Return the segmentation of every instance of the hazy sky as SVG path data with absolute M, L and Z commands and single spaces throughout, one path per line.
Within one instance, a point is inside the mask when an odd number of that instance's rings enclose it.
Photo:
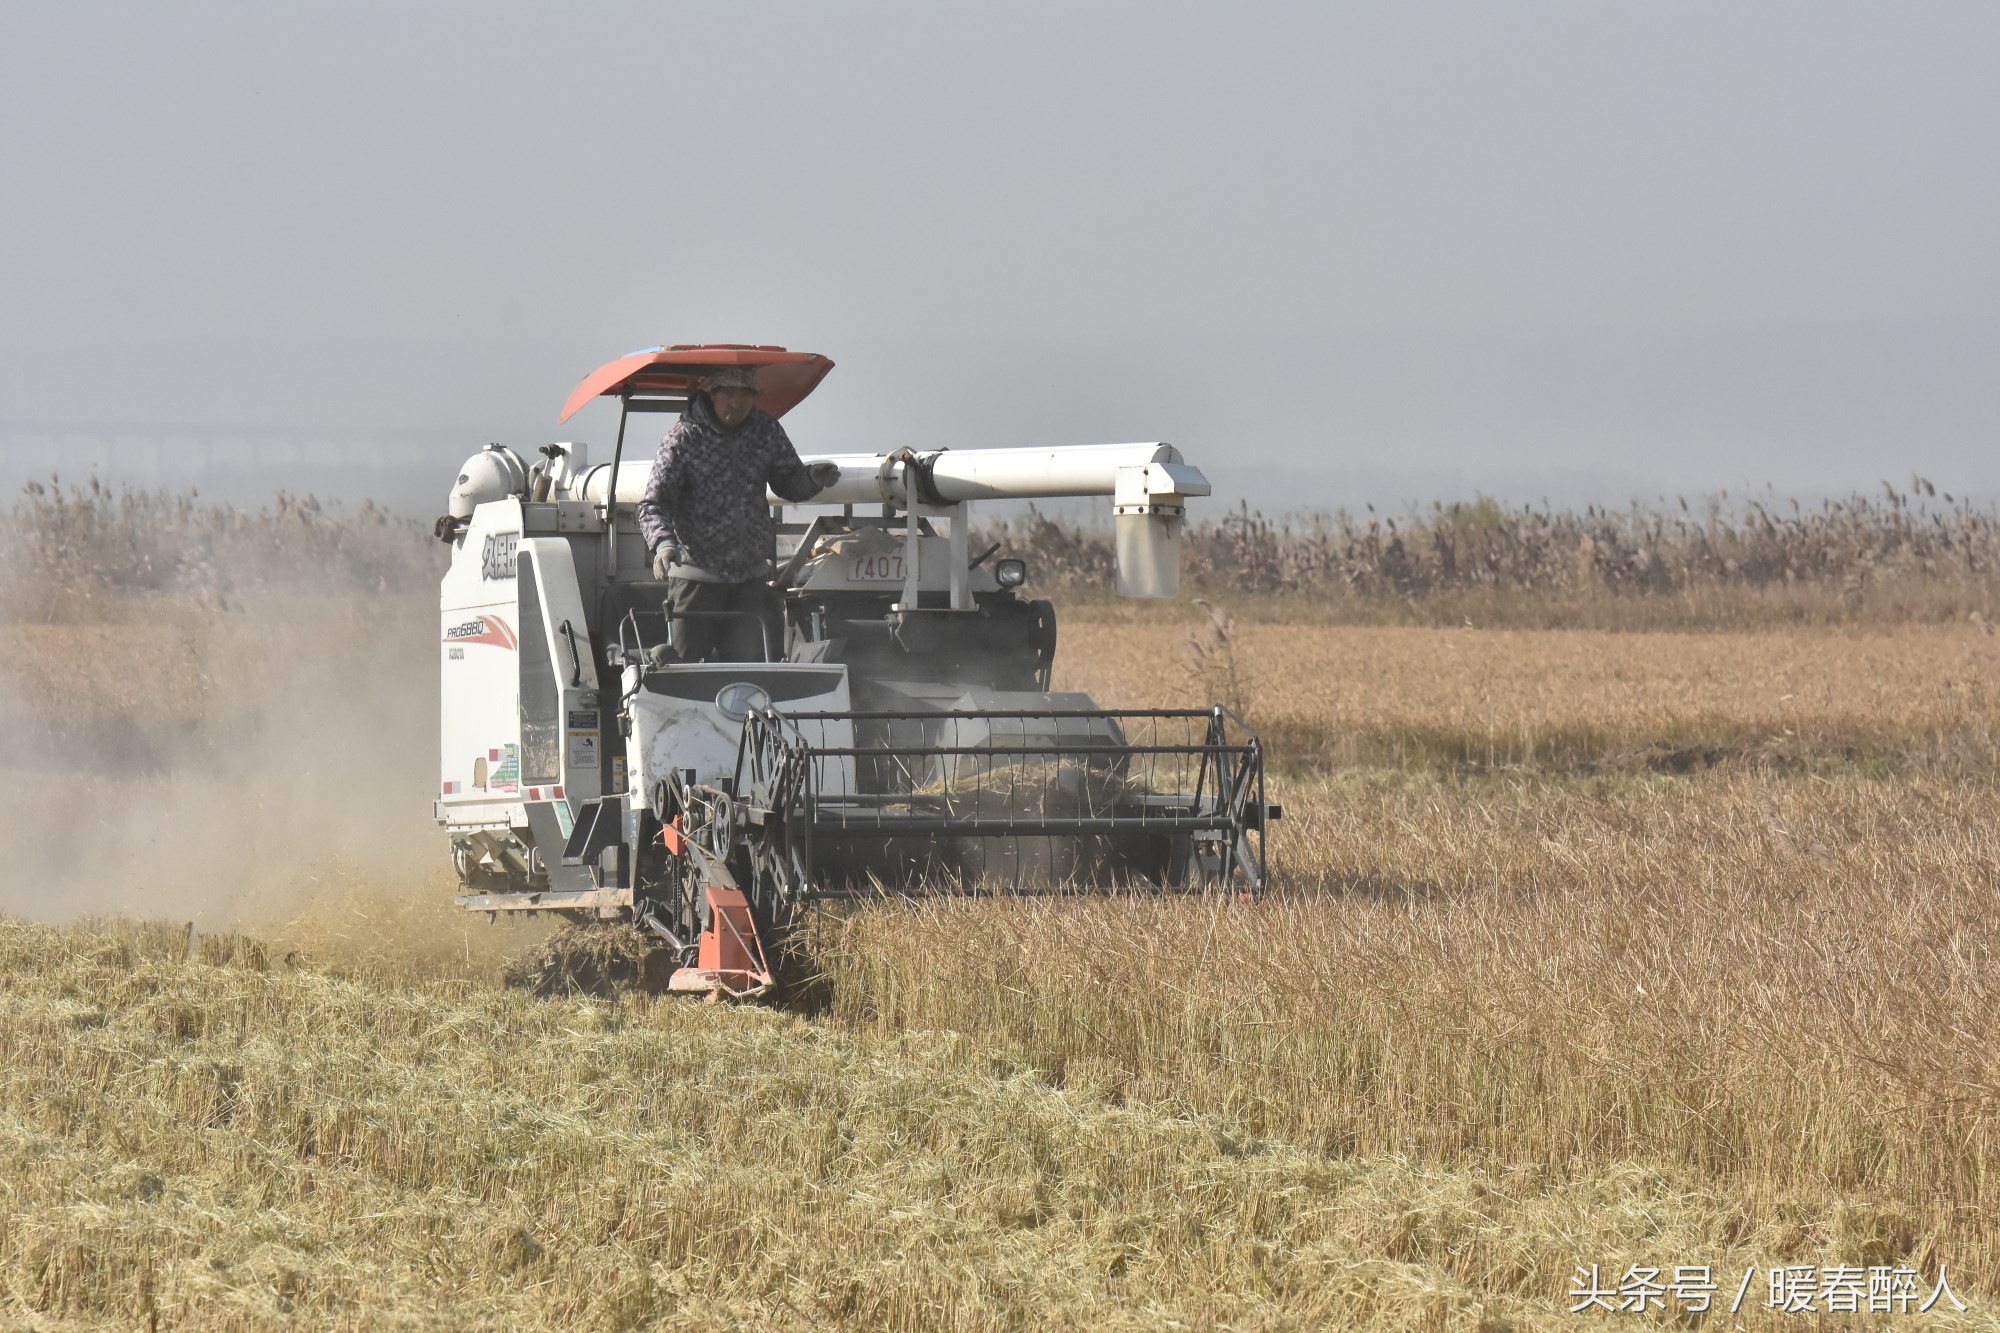
M 56 421 L 268 425 L 409 439 L 444 487 L 459 456 L 485 440 L 609 439 L 604 406 L 558 430 L 558 405 L 584 372 L 627 349 L 662 341 L 754 340 L 826 352 L 840 367 L 787 424 L 808 448 L 1172 439 L 1231 491 L 1309 507 L 1485 491 L 1602 498 L 1768 482 L 1790 491 L 1842 490 L 1921 470 L 1946 488 L 2000 491 L 2000 4 L 1530 2 L 1241 5 L 523 4 L 0 3 L 0 436 Z

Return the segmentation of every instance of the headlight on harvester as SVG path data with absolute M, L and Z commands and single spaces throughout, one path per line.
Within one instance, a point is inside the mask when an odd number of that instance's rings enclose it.
M 1017 558 L 1002 559 L 995 565 L 995 577 L 1000 587 L 1007 588 L 1015 588 L 1023 585 L 1027 578 L 1027 567 L 1025 561 Z

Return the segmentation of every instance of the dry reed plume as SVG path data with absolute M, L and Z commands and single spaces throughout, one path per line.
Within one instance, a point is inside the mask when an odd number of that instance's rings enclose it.
M 2000 515 L 1946 495 L 1919 477 L 1909 489 L 1804 507 L 1795 501 L 1710 499 L 1578 511 L 1501 504 L 1486 498 L 1393 517 L 1373 513 L 1277 522 L 1244 508 L 1224 519 L 1193 523 L 1187 531 L 1184 580 L 1204 597 L 1308 602 L 1315 619 L 1375 623 L 1630 627 L 1928 621 L 1994 616 L 2000 589 Z M 1067 597 L 1099 597 L 1111 584 L 1114 557 L 1109 535 L 1033 515 L 996 533 L 1010 553 L 1028 558 L 1040 585 Z
M 1275 521 L 1246 510 L 1188 527 L 1184 568 L 1188 588 L 1209 597 L 1264 605 L 1289 620 L 1306 601 L 1316 621 L 1626 628 L 1928 622 L 1974 617 L 1990 625 L 2000 611 L 2000 514 L 1944 494 L 1919 477 L 1909 488 L 1806 507 L 1794 501 L 1715 498 L 1614 509 L 1556 510 L 1478 500 L 1407 514 Z M 110 489 L 93 478 L 86 485 L 34 484 L 0 520 L 0 544 L 19 571 L 0 610 L 15 620 L 117 620 L 133 598 L 182 597 L 226 608 L 235 582 L 279 572 L 308 574 L 324 586 L 377 591 L 428 586 L 442 568 L 440 552 L 416 522 L 389 516 L 366 503 L 352 515 L 331 514 L 314 497 L 281 494 L 259 511 L 205 504 L 196 495 Z M 1065 599 L 1098 599 L 1113 583 L 1109 535 L 1037 515 L 993 534 L 1032 565 L 1036 586 Z
M 241 610 L 243 590 L 289 583 L 345 592 L 402 590 L 432 583 L 444 567 L 437 546 L 424 541 L 420 525 L 385 514 L 367 501 L 352 515 L 329 514 L 315 497 L 278 493 L 271 505 L 255 511 L 203 503 L 197 494 L 109 489 L 93 476 L 87 484 L 31 483 L 11 512 L 0 517 L 0 547 L 11 563 L 0 614 L 20 623 L 157 621 L 163 609 L 179 601 L 214 611 Z

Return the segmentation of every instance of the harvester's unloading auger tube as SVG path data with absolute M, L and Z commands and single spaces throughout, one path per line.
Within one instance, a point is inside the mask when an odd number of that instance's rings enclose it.
M 805 464 L 833 463 L 840 478 L 814 497 L 813 504 L 883 504 L 909 513 L 913 528 L 917 513 L 949 513 L 968 503 L 985 500 L 1102 497 L 1112 501 L 1118 590 L 1122 596 L 1161 598 L 1177 595 L 1181 527 L 1188 498 L 1211 494 L 1209 480 L 1170 443 L 1145 443 L 966 450 L 900 450 L 878 454 L 801 454 Z M 623 461 L 584 472 L 575 495 L 604 513 L 614 487 L 617 506 L 636 505 L 643 496 L 651 463 Z M 607 526 L 606 580 L 616 571 L 616 524 Z M 622 433 L 613 458 L 623 460 Z M 774 494 L 766 496 L 773 505 L 784 502 Z
M 1207 495 L 1211 487 L 1202 472 L 1185 462 L 1176 446 L 1161 442 L 999 449 L 914 451 L 917 500 L 934 504 L 954 504 L 978 500 L 1113 496 L 1123 503 L 1140 503 L 1138 496 Z M 826 503 L 888 502 L 904 508 L 909 498 L 898 455 L 856 454 L 814 455 L 806 461 L 830 461 L 840 467 L 840 480 L 815 500 Z
M 841 454 L 802 452 L 802 462 L 834 462 L 841 474 L 832 487 L 814 497 L 814 503 L 886 503 L 907 507 L 904 460 L 915 459 L 919 502 L 951 505 L 968 501 L 1105 496 L 1126 503 L 1125 497 L 1154 496 L 1206 496 L 1211 488 L 1203 472 L 1185 461 L 1178 447 L 1164 442 L 978 449 L 949 449 Z M 620 450 L 617 500 L 623 506 L 641 500 L 653 460 L 624 459 Z M 602 507 L 610 466 L 586 469 L 576 497 Z M 787 503 L 772 494 L 771 504 Z

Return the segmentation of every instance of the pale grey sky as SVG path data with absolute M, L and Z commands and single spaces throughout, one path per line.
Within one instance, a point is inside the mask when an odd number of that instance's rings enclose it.
M 516 4 L 0 3 L 0 441 L 17 454 L 69 423 L 275 428 L 408 450 L 440 495 L 458 458 L 485 440 L 608 439 L 611 412 L 598 406 L 559 430 L 555 411 L 580 375 L 623 350 L 662 341 L 755 340 L 826 352 L 839 369 L 787 422 L 802 445 L 840 448 L 1173 439 L 1233 494 L 1308 508 L 1486 492 L 1605 499 L 1760 483 L 1811 494 L 1924 472 L 1946 488 L 2000 492 L 2000 4 L 1620 3 L 1616 0 L 1252 5 Z

